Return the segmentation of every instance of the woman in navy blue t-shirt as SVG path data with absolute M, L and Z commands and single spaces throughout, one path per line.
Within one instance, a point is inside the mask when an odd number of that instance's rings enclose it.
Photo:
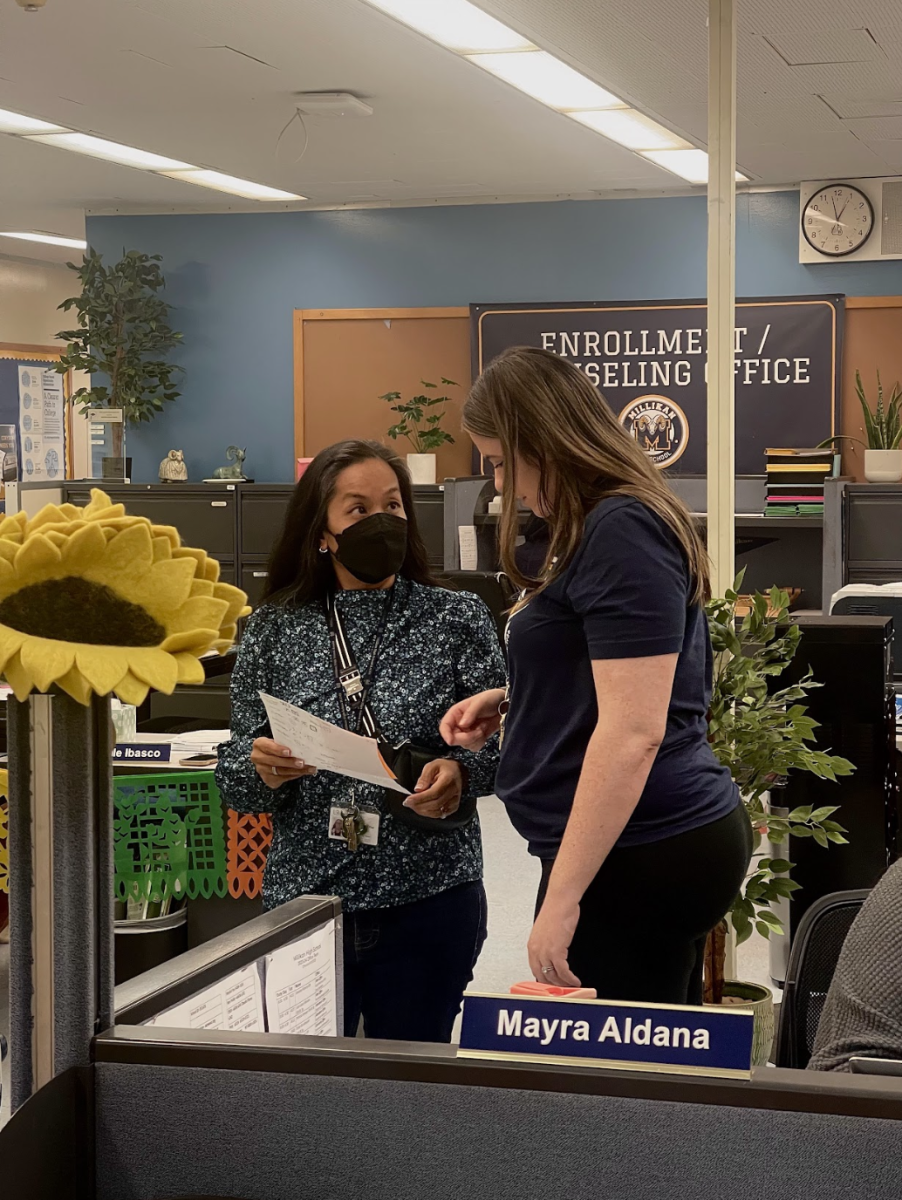
M 490 691 L 456 705 L 445 718 L 442 732 L 449 743 L 475 749 L 497 730 L 507 710 L 497 790 L 514 824 L 543 866 L 537 915 L 528 946 L 531 970 L 540 982 L 596 987 L 600 998 L 701 1004 L 705 938 L 727 912 L 740 888 L 751 855 L 751 829 L 730 773 L 718 763 L 708 743 L 706 716 L 711 695 L 712 653 L 704 609 L 709 593 L 708 558 L 687 510 L 585 376 L 570 363 L 545 351 L 522 347 L 502 354 L 475 382 L 464 409 L 464 425 L 477 448 L 492 465 L 505 502 L 501 530 L 503 566 L 524 591 L 508 626 L 510 692 Z M 515 555 L 518 501 L 548 522 L 551 544 L 539 579 L 528 579 L 518 570 Z

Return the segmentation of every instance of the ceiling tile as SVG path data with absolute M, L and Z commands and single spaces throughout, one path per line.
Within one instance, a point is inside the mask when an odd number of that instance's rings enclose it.
M 886 56 L 868 29 L 824 29 L 822 22 L 806 30 L 793 31 L 789 30 L 767 36 L 767 40 L 788 66 L 825 65 L 839 63 L 855 63 L 870 62 Z

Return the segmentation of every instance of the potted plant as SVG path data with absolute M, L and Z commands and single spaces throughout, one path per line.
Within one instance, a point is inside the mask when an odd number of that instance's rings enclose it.
M 134 250 L 126 252 L 120 261 L 109 267 L 103 266 L 102 255 L 92 249 L 86 254 L 81 265 L 68 264 L 82 283 L 81 295 L 65 300 L 58 308 L 77 311 L 78 328 L 56 334 L 68 344 L 56 367 L 58 372 L 85 371 L 92 376 L 89 386 L 76 390 L 72 401 L 84 408 L 109 410 L 112 435 L 112 458 L 120 460 L 112 473 L 128 476 L 129 471 L 125 456 L 125 422 L 136 424 L 152 420 L 165 404 L 179 397 L 173 380 L 180 368 L 164 357 L 182 341 L 182 334 L 174 331 L 169 324 L 170 306 L 158 296 L 165 286 L 159 255 L 148 255 Z M 95 375 L 106 376 L 106 384 L 95 383 Z
M 856 394 L 862 409 L 867 443 L 848 435 L 837 435 L 822 442 L 820 447 L 825 447 L 838 441 L 851 440 L 865 447 L 864 460 L 865 478 L 870 482 L 899 482 L 902 478 L 902 390 L 898 381 L 894 386 L 888 402 L 884 401 L 884 391 L 879 371 L 877 373 L 877 399 L 874 412 L 872 412 L 863 387 L 860 372 L 856 370 Z
M 399 414 L 399 420 L 388 431 L 388 436 L 394 440 L 404 436 L 413 447 L 413 452 L 407 454 L 407 463 L 413 484 L 436 484 L 436 451 L 446 443 L 454 444 L 454 438 L 441 428 L 446 406 L 452 402 L 451 397 L 425 394 L 415 396 L 404 402 L 399 391 L 387 393 L 379 398 L 391 404 L 392 412 Z M 437 385 L 422 380 L 422 387 L 432 392 L 437 390 Z M 442 387 L 458 387 L 455 382 L 442 377 L 441 382 Z
M 784 931 L 770 905 L 791 894 L 800 886 L 791 879 L 792 862 L 771 856 L 764 842 L 781 845 L 791 837 L 811 837 L 822 847 L 846 843 L 843 827 L 832 818 L 837 806 L 803 806 L 779 816 L 771 804 L 771 794 L 784 785 L 791 772 L 808 771 L 828 781 L 851 774 L 855 767 L 847 760 L 812 747 L 817 723 L 806 713 L 805 696 L 817 684 L 809 674 L 796 684 L 781 688 L 772 683 L 791 663 L 802 635 L 800 628 L 788 621 L 789 593 L 774 587 L 767 596 L 757 593 L 746 599 L 750 612 L 739 622 L 736 612 L 742 580 L 741 573 L 732 590 L 708 603 L 707 612 L 715 658 L 712 699 L 709 714 L 709 739 L 718 761 L 728 767 L 738 787 L 753 830 L 752 868 L 727 918 L 740 945 L 756 930 L 766 938 Z M 706 955 L 706 1003 L 734 1003 L 756 1010 L 754 1065 L 766 1064 L 772 1046 L 774 1027 L 773 997 L 764 986 L 724 979 L 727 927 L 726 920 L 709 938 Z

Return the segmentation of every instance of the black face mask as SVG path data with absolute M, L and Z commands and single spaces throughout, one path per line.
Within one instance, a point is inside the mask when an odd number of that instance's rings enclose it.
M 391 514 L 379 513 L 366 518 L 350 526 L 341 533 L 334 535 L 338 548 L 334 553 L 336 560 L 361 582 L 368 584 L 378 584 L 397 574 L 405 559 L 407 551 L 408 525 L 406 520 Z

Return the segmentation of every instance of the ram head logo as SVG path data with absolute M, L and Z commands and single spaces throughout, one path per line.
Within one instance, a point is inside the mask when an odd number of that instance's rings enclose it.
M 647 411 L 640 414 L 633 424 L 633 431 L 634 435 L 644 450 L 650 453 L 658 453 L 672 450 L 673 440 L 673 420 L 662 412 L 652 411 Z

